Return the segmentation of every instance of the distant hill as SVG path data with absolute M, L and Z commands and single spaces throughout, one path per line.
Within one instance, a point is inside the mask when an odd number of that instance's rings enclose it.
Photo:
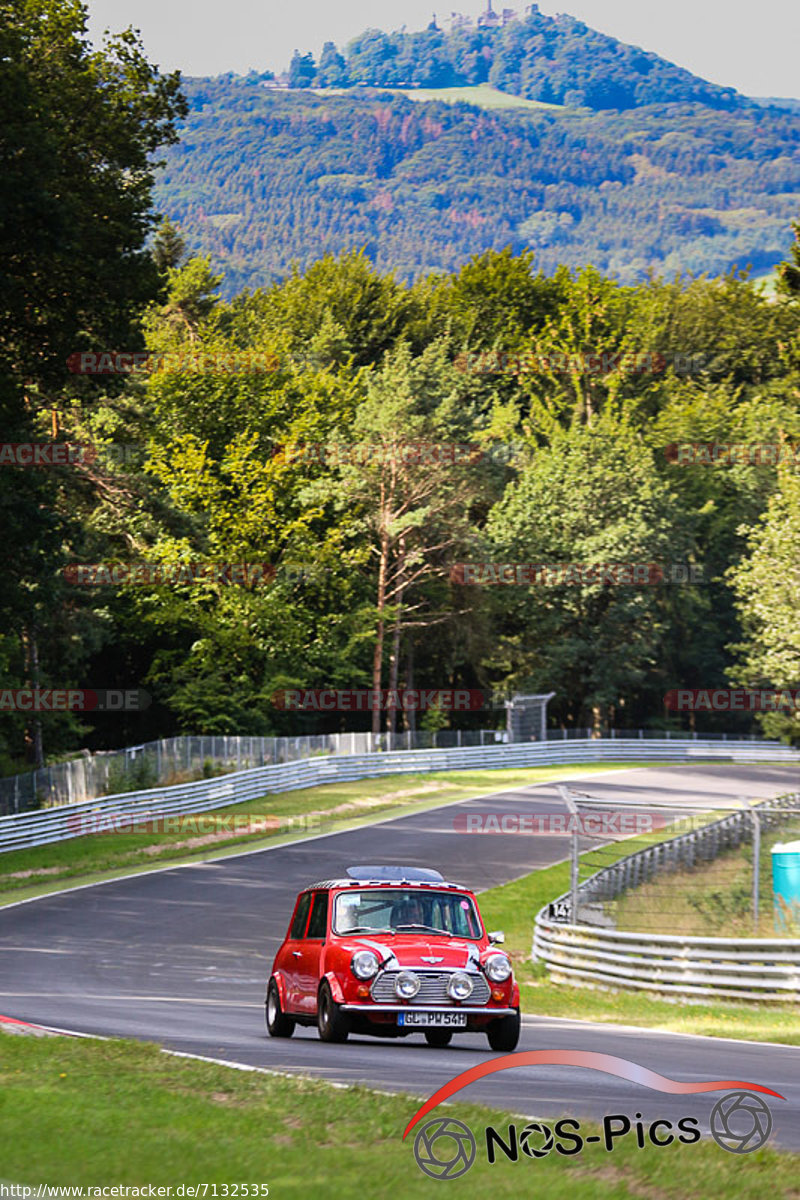
M 769 107 L 788 110 L 796 113 L 800 113 L 800 99 L 772 97 L 756 97 L 752 99 L 755 104 L 764 107 Z
M 588 262 L 626 282 L 640 280 L 651 270 L 669 275 L 686 270 L 716 274 L 749 264 L 763 273 L 785 256 L 791 240 L 790 221 L 800 216 L 800 118 L 790 111 L 744 104 L 729 110 L 688 103 L 644 106 L 621 112 L 565 108 L 496 108 L 496 92 L 476 86 L 478 104 L 411 101 L 404 96 L 362 87 L 347 91 L 269 90 L 259 76 L 187 80 L 189 112 L 179 144 L 166 150 L 156 192 L 156 205 L 180 225 L 192 250 L 210 254 L 216 267 L 224 269 L 226 294 L 284 277 L 294 260 L 304 267 L 326 253 L 364 246 L 379 268 L 409 279 L 431 272 L 451 270 L 488 247 L 533 248 L 538 266 L 550 273 L 561 262 L 577 267 Z
M 286 76 L 290 86 L 458 87 L 488 83 L 507 93 L 538 101 L 597 109 L 626 109 L 654 104 L 699 103 L 715 109 L 733 109 L 750 103 L 733 89 L 714 85 L 650 52 L 623 43 L 567 15 L 545 16 L 534 3 L 521 15 L 505 21 L 489 8 L 474 26 L 467 18 L 458 17 L 444 30 L 432 25 L 425 31 L 385 33 L 371 28 L 350 42 L 342 55 L 332 43 L 327 43 L 317 64 L 311 55 L 296 53 Z

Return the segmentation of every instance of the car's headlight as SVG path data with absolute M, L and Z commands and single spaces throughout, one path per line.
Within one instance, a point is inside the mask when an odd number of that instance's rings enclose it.
M 372 950 L 358 950 L 353 956 L 351 962 L 351 969 L 356 978 L 360 980 L 367 980 L 375 976 L 379 970 L 380 964 L 378 957 Z
M 463 971 L 457 971 L 451 975 L 448 984 L 448 993 L 453 1000 L 462 1001 L 467 999 L 472 994 L 474 987 L 473 981 L 467 973 Z
M 484 966 L 485 971 L 490 980 L 498 983 L 503 982 L 508 979 L 512 972 L 511 964 L 508 958 L 504 954 L 496 953 L 488 956 L 485 961 Z
M 413 971 L 400 971 L 395 982 L 395 991 L 398 998 L 409 1000 L 413 998 L 418 993 L 420 986 L 420 979 Z

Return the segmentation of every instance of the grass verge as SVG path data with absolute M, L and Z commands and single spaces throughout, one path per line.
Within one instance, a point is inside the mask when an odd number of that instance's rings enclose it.
M 259 800 L 221 808 L 187 818 L 189 826 L 176 833 L 98 833 L 37 847 L 0 854 L 0 904 L 44 894 L 68 884 L 85 884 L 149 868 L 215 859 L 232 852 L 276 845 L 284 841 L 338 831 L 359 824 L 407 814 L 444 804 L 511 788 L 632 766 L 623 762 L 535 768 L 440 772 L 420 775 L 405 773 L 347 783 L 335 783 L 284 793 L 266 795 Z M 275 828 L 267 835 L 235 833 L 235 820 L 246 817 L 273 822 Z M 634 764 L 634 768 L 653 764 Z
M 379 1094 L 360 1087 L 341 1089 L 303 1078 L 242 1072 L 219 1065 L 170 1057 L 148 1044 L 63 1038 L 13 1037 L 0 1032 L 0 1083 L 1 1087 L 0 1170 L 4 1182 L 74 1186 L 169 1186 L 206 1184 L 229 1185 L 267 1185 L 271 1200 L 304 1200 L 317 1194 L 329 1200 L 371 1200 L 400 1193 L 405 1197 L 442 1197 L 442 1181 L 426 1178 L 413 1160 L 413 1132 L 404 1143 L 401 1134 L 419 1104 L 413 1097 Z M 447 1195 L 517 1197 L 521 1187 L 531 1187 L 550 1200 L 573 1200 L 577 1187 L 595 1200 L 619 1200 L 626 1197 L 688 1200 L 721 1194 L 741 1200 L 760 1200 L 766 1194 L 796 1197 L 800 1155 L 763 1149 L 745 1157 L 727 1153 L 709 1141 L 638 1150 L 634 1133 L 616 1142 L 610 1154 L 601 1145 L 590 1145 L 572 1158 L 554 1152 L 543 1158 L 487 1165 L 482 1130 L 491 1123 L 502 1134 L 508 1129 L 509 1114 L 460 1102 L 439 1111 L 467 1123 L 478 1141 L 477 1161 L 466 1175 L 447 1184 Z M 597 1128 L 583 1121 L 582 1134 Z
M 634 992 L 572 987 L 551 982 L 543 965 L 531 961 L 531 943 L 534 918 L 539 909 L 569 889 L 569 863 L 562 863 L 538 871 L 521 879 L 483 893 L 480 898 L 481 910 L 488 928 L 503 929 L 506 934 L 505 949 L 510 953 L 521 988 L 523 1014 L 644 1027 L 649 1029 L 707 1036 L 776 1042 L 790 1045 L 800 1045 L 800 1007 L 791 1005 L 769 1004 L 680 1004 Z M 669 831 L 662 830 L 657 833 L 624 840 L 616 846 L 617 857 L 622 857 L 645 845 L 665 838 Z

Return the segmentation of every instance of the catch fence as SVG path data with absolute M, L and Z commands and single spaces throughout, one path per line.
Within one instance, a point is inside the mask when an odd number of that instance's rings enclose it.
M 91 754 L 87 750 L 73 760 L 0 779 L 0 816 L 49 807 L 77 803 L 99 797 L 193 781 L 201 778 L 260 766 L 294 762 L 320 755 L 345 755 L 420 750 L 492 746 L 509 740 L 505 729 L 453 730 L 405 731 L 393 734 L 358 732 L 276 737 L 217 735 L 175 737 L 148 742 L 118 750 Z M 612 730 L 603 736 L 609 740 L 735 742 L 777 747 L 779 743 L 730 734 L 698 734 L 640 730 Z M 547 730 L 547 742 L 594 740 L 600 736 L 590 729 Z
M 77 837 L 85 829 L 81 814 L 107 815 L 114 819 L 198 813 L 263 798 L 267 794 L 399 773 L 518 768 L 579 763 L 668 761 L 673 762 L 717 761 L 787 763 L 800 764 L 800 752 L 780 744 L 691 741 L 607 740 L 585 739 L 580 741 L 506 744 L 360 754 L 329 754 L 283 763 L 273 763 L 215 778 L 92 799 L 84 802 L 0 817 L 0 852 Z
M 800 906 L 773 892 L 771 862 L 772 846 L 800 837 L 800 792 L 758 802 L 742 798 L 726 802 L 711 798 L 704 804 L 674 806 L 648 800 L 614 801 L 613 809 L 626 815 L 617 837 L 612 832 L 608 802 L 565 787 L 561 789 L 571 820 L 570 889 L 540 911 L 535 920 L 533 952 L 558 982 L 646 990 L 697 1000 L 716 996 L 731 999 L 800 999 Z

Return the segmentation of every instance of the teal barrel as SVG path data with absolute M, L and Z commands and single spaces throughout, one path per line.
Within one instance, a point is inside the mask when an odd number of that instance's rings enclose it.
M 773 897 L 777 924 L 785 929 L 789 922 L 800 922 L 800 840 L 784 843 L 777 843 L 771 849 L 772 861 Z

